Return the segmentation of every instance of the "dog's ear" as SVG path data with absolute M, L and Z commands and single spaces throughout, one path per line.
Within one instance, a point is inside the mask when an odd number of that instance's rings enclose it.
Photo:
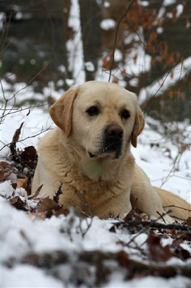
M 77 96 L 78 92 L 78 88 L 71 88 L 58 100 L 51 106 L 49 112 L 52 119 L 57 126 L 63 130 L 67 138 L 70 134 L 72 129 L 72 121 L 73 105 L 74 101 Z
M 145 123 L 144 116 L 142 111 L 138 106 L 137 110 L 135 120 L 134 126 L 131 137 L 131 142 L 134 147 L 137 147 L 137 138 L 138 136 L 142 131 L 144 127 Z

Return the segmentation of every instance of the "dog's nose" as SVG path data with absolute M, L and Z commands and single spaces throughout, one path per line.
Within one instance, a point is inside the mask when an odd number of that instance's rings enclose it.
M 118 125 L 111 124 L 113 125 L 109 125 L 106 130 L 107 135 L 112 138 L 120 138 L 120 140 L 123 136 L 123 129 Z

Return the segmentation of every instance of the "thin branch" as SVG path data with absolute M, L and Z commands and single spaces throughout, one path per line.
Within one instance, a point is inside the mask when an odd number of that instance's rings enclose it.
M 168 71 L 163 80 L 161 84 L 155 93 L 152 97 L 154 98 L 164 85 L 165 82 L 168 77 L 174 68 L 174 66 L 172 69 Z
M 33 138 L 35 138 L 45 132 L 49 131 L 51 128 L 52 127 L 49 127 L 45 129 L 42 128 L 40 131 L 41 132 L 38 132 L 35 134 L 31 136 L 29 136 L 17 141 L 17 143 L 26 141 L 27 140 Z M 11 143 L 11 142 L 7 144 L 5 144 L 1 141 L 0 142 L 4 144 L 4 146 L 1 148 L 0 149 L 1 152 L 5 147 L 9 147 Z
M 140 221 L 135 220 L 131 221 L 127 221 L 129 222 L 121 221 L 113 223 L 115 227 L 116 226 L 122 226 L 128 228 L 143 227 L 147 229 L 149 228 L 169 230 L 178 231 L 182 231 L 188 234 L 191 234 L 191 227 L 182 224 L 164 224 L 159 222 L 153 221 Z
M 5 48 L 5 43 L 7 39 L 9 31 L 11 20 L 11 19 L 13 15 L 13 6 L 15 5 L 15 1 L 13 1 L 12 5 L 12 9 L 11 9 L 8 21 L 7 27 L 4 29 L 3 30 L 3 35 L 1 43 L 0 58 L 2 58 L 3 53 L 6 47 Z
M 41 70 L 37 72 L 39 73 L 34 74 L 36 75 L 32 77 L 27 84 L 20 89 L 15 93 L 13 95 L 9 100 L 9 101 L 16 97 L 16 95 L 28 87 L 40 74 L 46 70 L 49 65 L 53 60 L 52 58 L 44 67 L 41 68 L 43 69 L 39 69 Z
M 127 14 L 131 8 L 133 4 L 136 0 L 135 0 L 131 1 L 131 2 L 126 9 L 125 13 L 121 16 L 118 22 L 116 30 L 114 42 L 112 54 L 112 60 L 110 68 L 109 77 L 108 82 L 110 82 L 112 73 L 113 66 L 115 61 L 115 53 L 118 37 L 118 33 L 120 26 L 120 25 L 122 21 L 127 15 Z
M 120 267 L 124 267 L 124 270 L 126 274 L 126 279 L 132 279 L 136 274 L 139 275 L 141 270 L 142 275 L 146 276 L 150 275 L 163 277 L 167 278 L 174 277 L 178 275 L 185 276 L 191 279 L 191 266 L 189 262 L 185 265 L 175 264 L 174 263 L 166 265 L 154 262 L 146 263 L 129 258 L 131 257 L 124 251 L 120 251 L 116 253 L 99 251 L 100 250 L 87 251 L 83 251 L 76 254 L 75 258 L 77 263 L 83 263 L 83 266 L 78 265 L 74 265 L 74 262 L 67 252 L 60 250 L 56 251 L 37 254 L 38 253 L 30 253 L 26 255 L 19 260 L 19 263 L 32 265 L 36 267 L 47 269 L 55 268 L 59 265 L 64 264 L 70 265 L 72 275 L 72 279 L 77 279 L 81 273 L 82 269 L 81 267 L 88 267 L 92 266 L 96 267 L 97 275 L 99 271 L 99 273 L 102 277 L 96 280 L 100 282 L 103 281 L 103 270 L 107 261 L 114 261 L 119 264 Z M 8 267 L 13 267 L 18 263 L 18 259 L 8 258 L 3 264 Z M 109 273 L 114 272 L 113 268 Z M 86 276 L 83 281 L 86 281 Z

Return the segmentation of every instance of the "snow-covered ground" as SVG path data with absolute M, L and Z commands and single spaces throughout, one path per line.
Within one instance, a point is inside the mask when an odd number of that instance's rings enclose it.
M 26 212 L 20 211 L 11 206 L 4 197 L 0 197 L 0 287 L 76 287 L 78 285 L 72 281 L 75 272 L 80 274 L 82 273 L 81 277 L 89 277 L 81 287 L 91 287 L 92 279 L 95 267 L 89 267 L 87 272 L 87 267 L 80 267 L 81 264 L 76 259 L 78 253 L 98 251 L 115 253 L 124 250 L 131 258 L 143 262 L 142 255 L 137 247 L 147 250 L 147 245 L 145 242 L 148 235 L 144 232 L 137 236 L 131 245 L 124 246 L 135 236 L 124 230 L 117 229 L 115 234 L 109 231 L 112 225 L 115 220 L 101 220 L 96 217 L 86 220 L 81 220 L 71 212 L 68 216 L 62 215 L 58 217 L 53 216 L 44 220 L 40 220 L 33 216 L 28 216 Z M 162 137 L 162 135 L 155 131 L 147 124 L 139 139 L 139 143 L 137 148 L 132 150 L 137 162 L 145 171 L 149 176 L 153 184 L 157 186 L 161 186 L 170 190 L 179 195 L 191 203 L 191 180 L 190 175 L 191 169 L 190 152 L 187 148 L 180 157 L 176 172 L 172 169 L 178 153 L 178 144 L 172 144 L 168 137 Z M 36 145 L 38 140 L 46 132 L 38 133 L 54 127 L 47 111 L 38 108 L 34 108 L 28 113 L 28 109 L 7 116 L 0 127 L 1 139 L 1 148 L 12 140 L 12 137 L 15 131 L 24 120 L 24 126 L 17 147 L 21 149 L 29 145 Z M 135 278 L 131 280 L 125 280 L 124 268 L 115 268 L 115 263 L 110 263 L 109 266 L 112 272 L 105 283 L 101 287 L 158 287 L 162 285 L 165 287 L 190 287 L 190 279 L 180 276 L 173 278 L 167 279 L 159 277 L 148 276 L 141 278 Z M 61 251 L 69 256 L 69 264 L 66 263 L 59 266 L 49 267 L 50 262 L 45 269 L 39 265 L 31 265 L 31 262 L 22 260 L 32 253 L 38 255 L 53 253 L 57 251 Z M 7 196 L 11 196 L 13 189 L 9 181 L 0 184 L 0 195 Z M 191 127 L 185 123 L 179 123 L 179 130 L 184 131 L 185 143 L 189 143 Z M 190 258 L 185 262 L 179 259 L 171 258 L 168 262 L 177 265 L 191 264 Z M 0 156 L 2 160 L 9 154 L 9 149 L 6 147 L 0 151 Z M 148 123 L 160 124 L 148 117 Z M 186 250 L 190 252 L 190 244 L 186 242 Z M 30 200 L 27 205 L 35 205 L 35 201 Z M 170 238 L 164 241 L 165 245 L 169 244 Z M 18 195 L 23 193 L 23 191 L 17 190 Z

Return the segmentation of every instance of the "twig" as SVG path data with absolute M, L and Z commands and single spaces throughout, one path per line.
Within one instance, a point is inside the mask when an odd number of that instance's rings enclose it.
M 119 28 L 122 20 L 126 17 L 128 12 L 132 6 L 133 4 L 136 0 L 135 0 L 131 1 L 131 2 L 126 9 L 125 13 L 121 16 L 118 22 L 116 30 L 114 42 L 112 54 L 112 60 L 109 73 L 109 77 L 108 82 L 110 82 L 111 78 L 112 69 L 115 61 L 115 52 L 117 43 L 118 35 Z
M 17 153 L 16 152 L 16 145 L 19 140 L 20 135 L 22 127 L 23 127 L 24 122 L 23 122 L 19 125 L 21 126 L 17 129 L 16 130 L 13 136 L 12 141 L 10 144 L 9 148 L 10 148 L 11 153 L 11 157 L 15 157 Z
M 148 228 L 161 229 L 168 230 L 183 231 L 188 234 L 191 234 L 191 227 L 181 224 L 165 224 L 154 221 L 140 221 L 134 220 L 132 221 L 127 221 L 129 222 L 122 221 L 113 223 L 113 225 L 118 227 L 118 226 L 122 225 L 122 226 L 127 228 L 142 227 Z
M 146 276 L 150 275 L 159 276 L 167 278 L 172 277 L 179 275 L 185 276 L 191 279 L 191 266 L 188 262 L 186 265 L 171 264 L 173 265 L 161 265 L 154 262 L 148 264 L 130 258 L 128 254 L 124 251 L 120 251 L 116 253 L 108 252 L 101 252 L 96 250 L 90 251 L 83 251 L 80 253 L 76 253 L 76 257 L 74 258 L 77 263 L 83 263 L 83 266 L 79 265 L 75 265 L 73 257 L 69 257 L 68 253 L 61 250 L 39 254 L 33 253 L 28 254 L 19 260 L 20 263 L 33 265 L 33 266 L 42 268 L 47 269 L 55 268 L 59 265 L 67 263 L 71 268 L 72 278 L 74 279 L 78 278 L 82 268 L 80 267 L 89 267 L 90 265 L 96 267 L 96 273 L 101 272 L 105 266 L 107 261 L 116 261 L 121 267 L 125 267 L 126 279 L 130 279 L 134 276 L 141 271 L 142 275 Z M 12 267 L 17 264 L 18 264 L 18 259 L 11 259 L 6 259 L 4 265 L 8 267 Z M 100 282 L 104 280 L 101 278 L 96 280 Z M 109 273 L 113 273 L 112 268 Z M 87 281 L 84 277 L 83 282 Z M 116 270 L 116 266 L 114 269 Z
M 157 90 L 152 97 L 154 98 L 164 85 L 165 82 L 168 77 L 174 68 L 174 67 L 168 71 L 165 76 L 161 84 Z
M 119 225 L 121 222 L 124 227 L 130 228 L 131 227 L 134 227 L 132 228 L 140 226 L 141 230 L 126 243 L 126 246 L 129 246 L 137 237 L 143 233 L 146 233 L 149 227 L 150 229 L 151 227 L 151 223 L 158 223 L 158 221 L 162 219 L 165 224 L 164 216 L 168 214 L 168 212 L 162 214 L 157 211 L 158 215 L 159 213 L 159 218 L 155 219 L 157 220 L 152 221 L 148 221 L 134 220 L 123 221 L 118 223 Z M 143 223 L 145 223 L 141 228 L 141 223 L 145 222 Z M 130 222 L 130 226 L 128 227 L 126 226 L 126 224 L 128 225 Z M 133 223 L 137 223 L 137 225 L 133 226 Z M 131 225 L 132 222 L 132 226 Z M 160 222 L 159 224 L 161 224 Z
M 91 217 L 92 215 L 90 208 L 86 199 L 86 191 L 82 191 L 82 193 L 78 193 L 76 190 L 76 195 L 79 199 L 80 200 L 82 205 L 83 205 L 83 210 L 82 208 L 81 214 L 85 216 L 86 217 Z
M 53 200 L 57 203 L 59 203 L 59 196 L 63 193 L 62 190 L 63 183 L 61 181 L 57 191 L 53 197 Z
M 7 39 L 9 31 L 11 20 L 11 19 L 13 15 L 13 6 L 15 5 L 15 1 L 13 1 L 12 6 L 9 17 L 7 26 L 4 30 L 3 28 L 3 35 L 1 43 L 0 57 L 1 59 L 4 51 L 4 50 L 6 47 L 5 48 L 5 43 Z
M 165 224 L 166 222 L 164 218 L 165 215 L 161 214 L 158 210 L 157 213 L 163 221 Z
M 17 141 L 17 143 L 20 143 L 21 141 L 21 143 L 29 139 L 34 138 L 35 138 L 45 132 L 49 131 L 51 128 L 49 127 L 43 130 L 43 126 L 42 128 L 39 133 L 38 131 L 36 134 L 29 136 Z M 3 147 L 0 148 L 0 152 L 1 151 L 6 147 L 9 147 L 12 143 L 13 142 L 6 144 L 4 144 L 1 140 L 0 143 L 3 143 Z
M 86 217 L 84 218 L 80 217 L 79 220 L 80 218 L 79 229 L 82 237 L 84 240 L 84 238 L 88 231 L 91 227 L 92 226 L 93 218 L 91 217 Z M 83 229 L 82 226 L 82 221 L 86 221 L 86 225 L 87 225 L 86 229 Z M 90 222 L 87 221 L 91 220 L 90 221 Z
M 29 81 L 29 82 L 15 93 L 13 93 L 13 95 L 9 100 L 9 101 L 16 97 L 16 95 L 28 87 L 40 74 L 46 70 L 49 65 L 53 60 L 52 58 L 47 64 L 38 71 L 39 72 L 35 74 Z

